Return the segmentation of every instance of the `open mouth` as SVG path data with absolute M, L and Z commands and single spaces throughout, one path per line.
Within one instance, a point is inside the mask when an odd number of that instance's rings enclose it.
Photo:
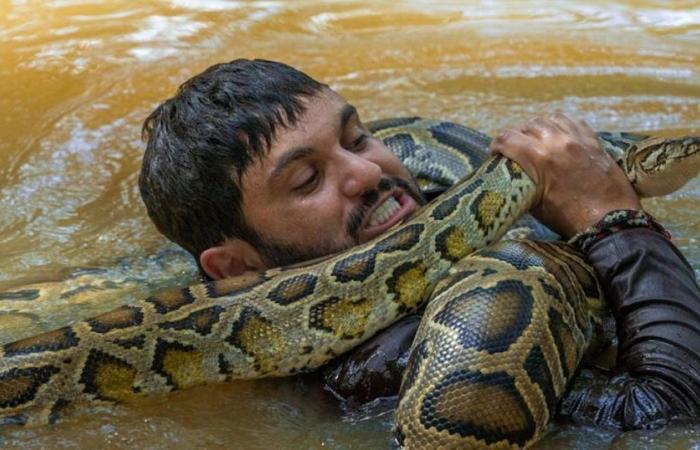
M 369 222 L 369 226 L 372 227 L 383 224 L 389 220 L 401 207 L 400 203 L 392 196 L 390 196 L 376 209 L 370 218 Z
M 417 204 L 411 196 L 401 189 L 397 189 L 376 207 L 366 222 L 366 225 L 363 231 L 366 239 L 375 237 L 397 224 L 410 215 L 411 212 L 417 208 Z

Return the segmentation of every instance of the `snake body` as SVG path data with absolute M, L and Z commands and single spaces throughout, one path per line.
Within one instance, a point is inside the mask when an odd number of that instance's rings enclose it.
M 602 332 L 606 308 L 601 289 L 592 270 L 572 248 L 562 243 L 550 243 L 525 240 L 504 240 L 457 262 L 449 274 L 434 290 L 416 336 L 404 377 L 397 414 L 397 438 L 407 448 L 478 448 L 490 446 L 497 448 L 527 447 L 541 437 L 594 334 Z
M 487 247 L 500 239 L 532 204 L 536 187 L 518 165 L 500 157 L 490 157 L 472 171 L 471 163 L 480 163 L 489 138 L 477 132 L 448 123 L 413 119 L 399 119 L 374 123 L 374 131 L 401 157 L 426 171 L 416 177 L 429 190 L 430 179 L 448 185 L 454 177 L 472 172 L 407 221 L 374 240 L 322 260 L 165 292 L 77 323 L 2 346 L 0 362 L 0 414 L 3 423 L 38 424 L 53 422 L 67 406 L 90 402 L 112 401 L 211 382 L 287 375 L 312 370 L 361 343 L 402 316 L 430 303 L 416 340 L 397 415 L 397 434 L 403 445 L 413 448 L 460 445 L 524 446 L 540 437 L 552 412 L 600 320 L 603 303 L 595 279 L 587 265 L 566 246 L 519 241 Z M 699 165 L 697 137 L 678 144 L 663 143 L 666 153 L 683 153 L 683 161 Z M 645 148 L 643 140 L 630 144 L 635 152 Z M 441 155 L 443 159 L 427 157 L 425 152 Z

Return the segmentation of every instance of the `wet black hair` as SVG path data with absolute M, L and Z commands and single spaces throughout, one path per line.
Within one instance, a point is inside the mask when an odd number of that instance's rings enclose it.
M 142 136 L 147 143 L 139 180 L 139 188 L 149 216 L 161 233 L 187 250 L 198 260 L 202 251 L 222 243 L 225 238 L 240 238 L 254 245 L 259 244 L 259 237 L 246 223 L 242 210 L 240 181 L 246 169 L 254 159 L 264 157 L 272 144 L 277 130 L 293 126 L 305 110 L 303 100 L 320 92 L 326 85 L 287 65 L 274 61 L 238 59 L 230 62 L 214 65 L 182 84 L 175 95 L 158 106 L 143 123 Z

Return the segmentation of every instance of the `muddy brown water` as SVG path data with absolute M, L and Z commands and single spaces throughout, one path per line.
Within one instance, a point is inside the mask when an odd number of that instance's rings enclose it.
M 190 282 L 195 272 L 187 257 L 164 242 L 148 221 L 135 187 L 143 148 L 139 138 L 141 122 L 158 102 L 171 95 L 181 82 L 210 65 L 240 57 L 282 60 L 329 84 L 357 106 L 365 120 L 410 114 L 456 121 L 491 133 L 537 114 L 558 110 L 585 119 L 598 130 L 626 130 L 669 136 L 700 133 L 700 4 L 696 1 L 572 1 L 522 2 L 501 0 L 461 2 L 278 1 L 170 0 L 148 2 L 76 0 L 0 0 L 0 291 L 83 277 L 112 277 L 128 284 L 128 295 L 94 301 L 87 296 L 32 307 L 18 299 L 0 300 L 0 326 L 8 339 L 43 330 L 109 309 L 153 290 Z M 7 428 L 0 431 L 1 446 L 27 448 L 332 448 L 391 448 L 391 404 L 354 412 L 342 409 L 310 378 L 297 378 L 207 386 L 123 405 L 90 408 L 54 426 L 29 429 Z M 693 426 L 623 434 L 593 428 L 560 424 L 554 427 L 539 448 L 700 448 L 700 428 Z M 700 278 L 700 178 L 676 193 L 644 203 L 668 228 Z

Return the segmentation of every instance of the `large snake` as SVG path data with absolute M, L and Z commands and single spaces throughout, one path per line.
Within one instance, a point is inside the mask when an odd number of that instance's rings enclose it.
M 234 379 L 284 376 L 314 369 L 354 347 L 404 315 L 428 304 L 405 376 L 397 416 L 397 438 L 408 448 L 464 446 L 528 446 L 540 437 L 606 310 L 594 274 L 581 258 L 565 244 L 507 241 L 493 245 L 532 204 L 535 186 L 518 165 L 501 157 L 490 157 L 474 171 L 415 214 L 413 218 L 368 243 L 318 261 L 170 291 L 143 299 L 90 319 L 2 346 L 0 365 L 0 413 L 3 423 L 40 424 L 53 422 L 69 405 L 125 399 L 133 396 Z M 453 124 L 415 119 L 376 122 L 372 130 L 412 167 L 424 188 L 449 184 L 481 161 L 489 139 L 483 134 Z M 700 165 L 700 138 L 657 140 L 627 135 L 600 134 L 602 145 L 617 156 L 640 195 L 669 193 L 698 172 Z M 683 167 L 683 181 L 675 180 L 678 165 Z

